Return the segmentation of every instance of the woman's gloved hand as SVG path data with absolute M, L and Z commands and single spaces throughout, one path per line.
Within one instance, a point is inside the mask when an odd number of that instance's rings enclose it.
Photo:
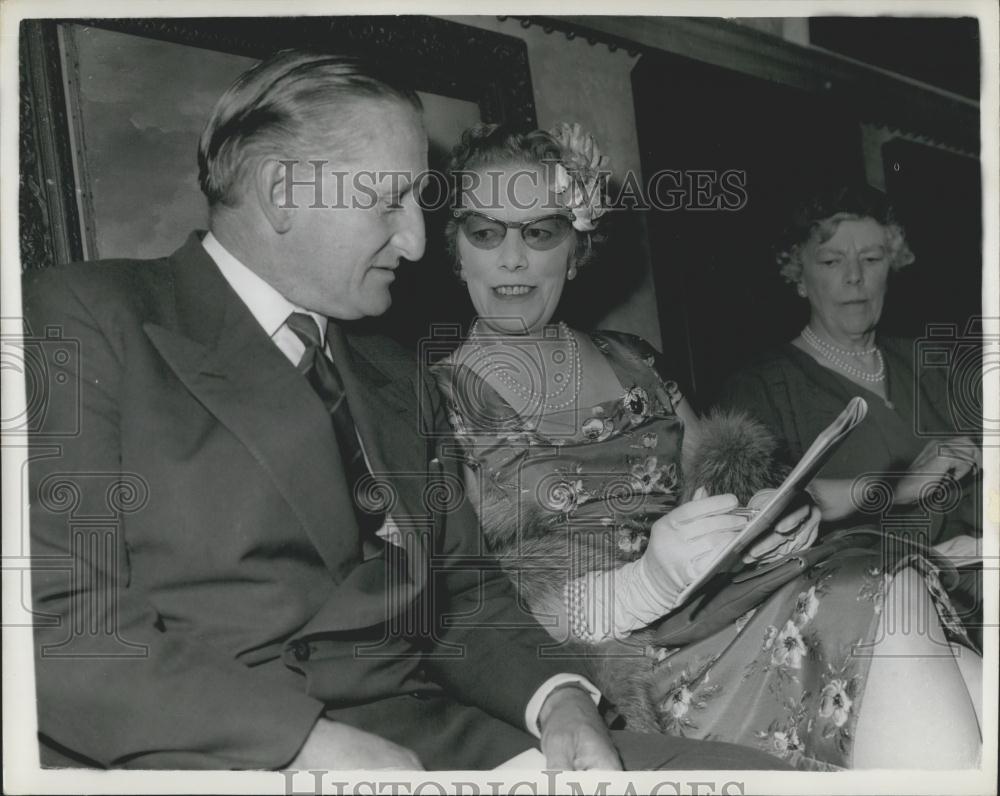
M 750 521 L 744 515 L 731 513 L 740 506 L 734 494 L 705 497 L 705 489 L 699 488 L 690 502 L 676 508 L 653 524 L 647 549 L 639 564 L 654 591 L 673 608 L 677 597 L 688 585 L 698 578 L 714 563 L 722 549 L 728 546 Z M 804 494 L 771 530 L 753 543 L 741 559 L 748 565 L 768 564 L 811 546 L 816 540 L 821 517 L 819 508 Z M 776 490 L 761 490 L 751 500 L 747 508 L 760 510 L 771 498 Z
M 653 524 L 645 553 L 640 559 L 612 570 L 589 573 L 567 587 L 567 605 L 573 635 L 593 643 L 611 637 L 623 638 L 636 629 L 650 624 L 676 608 L 681 594 L 713 565 L 721 552 L 731 544 L 749 522 L 747 515 L 731 513 L 739 507 L 738 499 L 730 494 L 707 497 L 704 489 L 698 489 L 691 501 L 674 509 Z M 774 529 L 753 545 L 743 558 L 747 564 L 766 563 L 806 548 L 815 541 L 820 518 L 819 509 L 810 502 L 792 510 L 778 521 Z M 758 492 L 761 506 L 770 496 Z M 611 611 L 607 610 L 607 599 L 612 600 Z
M 749 522 L 746 517 L 728 513 L 740 506 L 737 498 L 731 494 L 706 497 L 705 489 L 699 488 L 691 501 L 676 508 L 652 524 L 647 550 L 637 564 L 643 580 L 648 581 L 649 589 L 659 597 L 664 607 L 675 608 L 677 598 L 689 584 L 702 575 L 715 560 L 722 549 L 730 544 Z
M 803 494 L 800 499 L 775 525 L 771 532 L 767 533 L 751 546 L 743 558 L 744 563 L 750 565 L 769 564 L 782 558 L 810 547 L 816 540 L 821 519 L 821 511 L 808 494 Z M 776 490 L 769 489 L 758 492 L 748 503 L 748 508 L 753 509 L 763 508 Z

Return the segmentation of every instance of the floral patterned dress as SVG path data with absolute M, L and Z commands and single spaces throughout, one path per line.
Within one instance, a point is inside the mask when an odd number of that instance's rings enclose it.
M 608 569 L 638 558 L 646 548 L 651 522 L 678 504 L 682 494 L 681 449 L 685 427 L 674 410 L 681 397 L 675 383 L 663 381 L 655 367 L 655 351 L 636 336 L 601 331 L 590 337 L 612 366 L 623 388 L 620 397 L 597 405 L 559 409 L 572 433 L 544 436 L 470 369 L 445 360 L 433 369 L 449 407 L 450 420 L 473 477 L 470 484 L 489 546 L 498 554 L 531 608 L 541 617 L 561 599 L 564 583 L 594 568 Z M 763 749 L 803 770 L 836 770 L 851 767 L 853 734 L 863 696 L 884 590 L 889 578 L 878 550 L 850 549 L 811 567 L 728 626 L 699 641 L 674 649 L 657 646 L 643 630 L 634 633 L 630 642 L 608 642 L 592 673 L 604 693 L 616 701 L 630 728 L 748 745 Z

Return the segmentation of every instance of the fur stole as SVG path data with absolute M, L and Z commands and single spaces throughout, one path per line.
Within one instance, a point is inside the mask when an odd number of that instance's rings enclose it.
M 638 553 L 619 549 L 613 529 L 578 518 L 553 516 L 532 503 L 513 504 L 517 498 L 481 479 L 469 479 L 488 546 L 517 587 L 522 598 L 544 625 L 546 616 L 563 614 L 564 585 L 590 571 L 614 569 L 638 557 Z M 787 470 L 776 460 L 777 443 L 765 427 L 742 413 L 713 412 L 694 429 L 696 449 L 681 463 L 680 502 L 686 502 L 700 485 L 711 494 L 734 493 L 744 505 L 756 491 L 779 484 Z M 650 644 L 650 633 L 639 629 L 627 639 L 590 645 L 574 641 L 567 642 L 584 659 L 589 675 L 634 730 L 658 732 L 663 730 L 652 694 L 657 660 L 664 653 Z M 648 538 L 648 524 L 643 531 Z

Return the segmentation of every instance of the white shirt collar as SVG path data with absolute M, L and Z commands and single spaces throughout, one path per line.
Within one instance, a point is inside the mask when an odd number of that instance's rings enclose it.
M 326 317 L 304 309 L 289 301 L 271 285 L 241 262 L 226 249 L 222 245 L 212 233 L 208 232 L 202 241 L 203 247 L 216 264 L 223 276 L 247 307 L 269 337 L 273 337 L 283 326 L 292 312 L 306 312 L 316 320 L 323 340 L 325 340 L 327 321 Z

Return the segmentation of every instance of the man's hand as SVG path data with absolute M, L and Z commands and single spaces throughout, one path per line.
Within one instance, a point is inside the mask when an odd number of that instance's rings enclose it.
M 806 502 L 783 516 L 775 525 L 772 531 L 753 544 L 743 558 L 744 564 L 767 564 L 809 547 L 815 542 L 822 517 L 820 508 L 812 503 L 808 495 L 802 495 Z M 773 490 L 766 490 L 756 494 L 749 504 L 750 509 L 765 505 Z
M 317 722 L 300 751 L 286 768 L 301 770 L 397 769 L 408 770 L 425 770 L 417 755 L 410 750 L 376 735 L 357 729 L 348 725 L 320 718 Z
M 541 731 L 541 746 L 548 768 L 562 770 L 588 770 L 593 769 L 622 770 L 622 765 L 607 729 L 590 695 L 581 688 L 573 686 L 563 686 L 552 691 L 543 704 L 539 714 L 539 724 Z

